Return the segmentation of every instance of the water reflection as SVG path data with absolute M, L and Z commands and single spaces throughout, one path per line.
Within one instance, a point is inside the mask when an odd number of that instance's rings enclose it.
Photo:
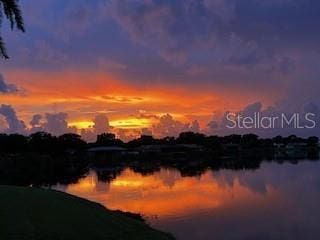
M 127 168 L 119 173 L 112 181 L 100 181 L 96 171 L 91 171 L 86 178 L 81 179 L 78 183 L 65 186 L 59 185 L 54 188 L 101 203 L 108 208 L 140 213 L 144 215 L 153 226 L 171 232 L 179 239 L 301 239 L 319 239 L 320 235 L 319 223 L 320 217 L 320 211 L 318 205 L 320 198 L 320 164 L 316 162 L 302 162 L 296 165 L 269 163 L 263 163 L 259 169 L 254 171 L 247 170 L 237 171 L 227 170 L 213 171 L 209 170 L 198 176 L 190 177 L 182 176 L 178 170 L 162 168 L 152 174 L 144 175 Z

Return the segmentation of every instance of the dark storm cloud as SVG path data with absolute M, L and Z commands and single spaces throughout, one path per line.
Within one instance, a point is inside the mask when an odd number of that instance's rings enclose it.
M 317 13 L 320 9 L 320 5 L 317 1 L 287 0 L 278 1 L 248 0 L 241 1 L 229 0 L 205 0 L 201 1 L 187 0 L 165 1 L 147 0 L 111 0 L 107 6 L 107 13 L 112 16 L 135 44 L 133 48 L 141 49 L 141 54 L 136 54 L 132 59 L 130 55 L 125 59 L 126 70 L 120 72 L 124 76 L 144 82 L 187 82 L 197 86 L 203 83 L 217 83 L 222 88 L 236 87 L 242 90 L 244 85 L 252 91 L 270 91 L 275 88 L 277 90 L 286 88 L 288 83 L 284 78 L 291 79 L 289 84 L 300 84 L 303 78 L 308 79 L 311 72 L 310 63 L 315 56 L 319 57 L 319 33 L 316 29 L 320 18 Z M 301 78 L 296 77 L 296 72 L 300 72 Z M 195 80 L 199 84 L 194 84 Z
M 285 55 L 284 49 L 293 48 L 307 48 L 318 47 L 319 33 L 316 29 L 319 16 L 320 5 L 318 1 L 286 0 L 280 1 L 246 0 L 240 1 L 228 0 L 134 0 L 82 1 L 47 1 L 40 4 L 40 8 L 35 9 L 31 7 L 33 3 L 23 3 L 29 28 L 31 36 L 36 36 L 41 46 L 45 45 L 44 52 L 53 49 L 58 55 L 65 54 L 64 59 L 70 55 L 75 60 L 80 60 L 74 56 L 84 54 L 87 58 L 87 63 L 92 62 L 90 58 L 105 53 L 110 57 L 123 59 L 128 54 L 134 53 L 132 42 L 142 44 L 152 51 L 157 53 L 167 61 L 175 63 L 188 62 L 206 62 L 206 60 L 236 64 L 249 64 L 276 61 L 276 55 Z M 28 46 L 29 54 L 39 48 L 39 43 L 28 41 L 23 44 Z M 113 18 L 128 33 L 131 39 L 127 40 L 111 20 Z M 135 44 L 135 48 L 145 54 L 150 54 Z M 83 48 L 85 43 L 92 46 L 89 51 Z
M 119 23 L 130 35 L 133 39 L 153 49 L 166 59 L 170 61 L 177 61 L 196 60 L 207 57 L 212 60 L 223 61 L 239 64 L 250 64 L 265 61 L 274 61 L 275 55 L 279 55 L 278 48 L 296 47 L 301 48 L 301 43 L 306 43 L 316 46 L 319 39 L 319 31 L 316 31 L 320 17 L 318 13 L 320 9 L 320 3 L 314 0 L 304 1 L 300 0 L 284 1 L 273 1 L 251 0 L 238 1 L 234 0 L 169 0 L 160 1 L 154 0 L 111 0 L 112 13 Z M 212 50 L 209 54 L 207 49 Z
M 320 38 L 318 29 L 320 2 L 313 0 L 273 0 L 269 1 L 257 0 L 159 0 L 59 1 L 49 1 L 41 2 L 39 8 L 33 8 L 33 3 L 22 3 L 28 25 L 28 42 L 14 36 L 7 46 L 16 57 L 15 64 L 25 67 L 26 63 L 33 68 L 47 68 L 72 67 L 83 65 L 88 68 L 97 67 L 102 59 L 107 62 L 115 62 L 119 66 L 127 66 L 113 70 L 123 76 L 138 79 L 156 81 L 157 78 L 170 80 L 179 78 L 185 81 L 192 80 L 198 76 L 201 81 L 212 81 L 217 78 L 227 78 L 227 70 L 223 68 L 237 66 L 261 74 L 277 72 L 288 74 L 296 68 L 297 57 L 308 55 L 310 51 L 319 50 L 318 42 Z M 129 34 L 123 34 L 123 30 Z
M 193 51 L 205 50 L 209 47 L 214 47 L 218 40 L 217 37 L 225 35 L 221 30 L 228 27 L 228 23 L 233 17 L 233 6 L 222 1 L 211 6 L 202 1 L 190 1 L 192 0 L 183 1 L 179 0 L 175 1 L 138 1 L 123 0 L 119 1 L 111 1 L 111 7 L 113 15 L 123 28 L 129 33 L 133 40 L 144 44 L 157 52 L 165 59 L 172 62 L 184 62 L 189 58 Z

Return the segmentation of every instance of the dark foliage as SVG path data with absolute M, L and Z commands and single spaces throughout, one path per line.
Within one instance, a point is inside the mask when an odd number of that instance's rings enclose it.
M 109 133 L 104 133 L 97 136 L 97 138 L 96 145 L 103 146 L 119 146 L 123 145 L 123 143 L 120 139 L 116 139 L 116 138 L 115 134 Z
M 56 155 L 75 152 L 84 152 L 88 147 L 107 146 L 122 146 L 130 149 L 148 145 L 187 145 L 189 144 L 202 146 L 207 150 L 217 150 L 230 145 L 237 146 L 245 149 L 264 148 L 271 148 L 278 144 L 285 146 L 289 144 L 304 144 L 308 147 L 318 147 L 319 139 L 318 137 L 314 136 L 307 138 L 301 138 L 294 135 L 291 135 L 287 137 L 278 136 L 271 139 L 261 139 L 256 135 L 252 134 L 221 136 L 207 136 L 203 134 L 190 132 L 184 132 L 180 134 L 178 138 L 168 137 L 160 139 L 156 139 L 151 136 L 142 136 L 127 143 L 125 143 L 119 139 L 112 133 L 104 133 L 97 136 L 97 141 L 94 143 L 87 143 L 81 139 L 81 136 L 73 133 L 67 133 L 57 137 L 45 132 L 38 132 L 27 136 L 16 134 L 0 134 L 0 153 L 17 153 L 26 152 L 52 154 Z
M 25 32 L 24 22 L 20 8 L 18 4 L 18 0 L 0 0 L 0 27 L 1 25 L 5 16 L 10 23 L 11 29 L 15 28 L 23 32 Z M 0 36 L 0 56 L 7 59 L 8 57 L 3 39 L 1 35 Z
M 319 155 L 318 137 L 300 138 L 294 135 L 286 137 L 278 136 L 272 139 L 260 139 L 254 134 L 219 136 L 206 136 L 202 134 L 190 132 L 181 133 L 178 138 L 168 137 L 156 139 L 151 136 L 143 136 L 127 143 L 123 142 L 112 133 L 105 133 L 98 136 L 96 143 L 85 143 L 78 134 L 67 133 L 57 137 L 45 132 L 39 132 L 26 136 L 15 134 L 0 134 L 0 184 L 31 185 L 52 185 L 58 183 L 66 183 L 75 181 L 85 174 L 90 166 L 100 166 L 95 163 L 102 158 L 104 172 L 98 172 L 99 179 L 110 180 L 117 176 L 125 167 L 129 167 L 138 172 L 147 175 L 159 170 L 161 167 L 176 168 L 185 176 L 191 176 L 198 175 L 209 169 L 217 170 L 222 169 L 257 169 L 262 161 L 273 160 L 281 162 L 290 160 L 294 164 L 300 159 L 318 159 Z M 127 154 L 112 152 L 99 152 L 93 156 L 87 150 L 93 147 L 116 147 L 127 150 Z M 143 151 L 151 149 L 157 151 Z M 139 154 L 130 154 L 138 151 Z

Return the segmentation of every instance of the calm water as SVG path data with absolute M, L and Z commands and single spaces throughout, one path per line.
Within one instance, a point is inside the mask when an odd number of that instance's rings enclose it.
M 179 171 L 170 169 L 163 169 L 151 175 L 145 176 L 126 168 L 121 174 L 109 183 L 99 181 L 95 172 L 91 171 L 88 176 L 77 183 L 65 186 L 59 185 L 54 188 L 101 203 L 111 209 L 118 209 L 143 214 L 152 226 L 172 233 L 179 239 L 185 240 L 192 239 L 224 239 L 228 240 L 237 239 L 257 239 L 261 240 L 268 239 L 290 240 L 299 239 L 320 239 L 320 162 L 301 162 L 297 165 L 270 163 L 263 163 L 260 169 L 253 171 L 240 171 L 224 170 L 215 172 L 208 171 L 198 177 L 182 177 Z

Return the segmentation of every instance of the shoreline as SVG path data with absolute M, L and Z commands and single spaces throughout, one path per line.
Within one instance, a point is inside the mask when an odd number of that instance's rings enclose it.
M 0 185 L 0 206 L 2 217 L 0 220 L 0 238 L 10 240 L 37 239 L 80 239 L 91 239 L 98 240 L 107 239 L 114 240 L 129 239 L 172 240 L 175 238 L 171 235 L 154 229 L 145 223 L 139 215 L 117 211 L 113 211 L 109 210 L 100 204 L 69 194 L 55 190 L 27 187 Z

